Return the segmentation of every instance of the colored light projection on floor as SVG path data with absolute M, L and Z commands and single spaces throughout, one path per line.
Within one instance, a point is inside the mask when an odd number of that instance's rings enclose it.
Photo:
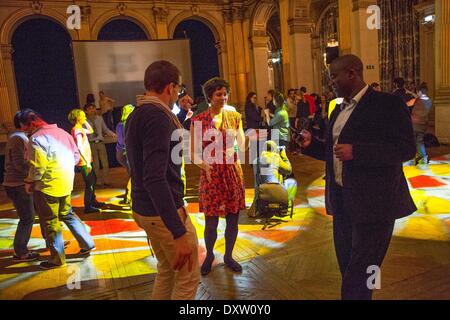
M 11 260 L 14 235 L 18 221 L 12 212 L 13 207 L 9 202 L 0 206 L 0 212 L 11 212 L 1 215 L 0 222 L 0 299 L 20 299 L 28 294 L 49 288 L 64 287 L 77 279 L 84 283 L 93 282 L 100 286 L 105 279 L 118 279 L 156 273 L 156 259 L 151 255 L 145 233 L 136 226 L 129 209 L 119 205 L 121 189 L 102 189 L 97 192 L 98 200 L 107 202 L 109 207 L 100 214 L 80 215 L 90 230 L 97 248 L 89 257 L 85 258 L 75 255 L 79 250 L 78 244 L 66 227 L 62 228 L 64 239 L 71 241 L 66 250 L 68 266 L 63 268 L 45 271 L 38 269 L 39 261 L 18 263 Z M 411 216 L 397 221 L 394 236 L 431 240 L 450 241 L 450 156 L 433 159 L 427 168 L 419 168 L 405 165 L 404 170 L 410 185 L 411 193 L 418 208 L 417 212 Z M 239 237 L 235 247 L 234 256 L 239 262 L 245 262 L 255 257 L 283 247 L 287 242 L 307 230 L 314 212 L 325 216 L 324 199 L 324 180 L 320 177 L 307 188 L 308 204 L 296 202 L 293 219 L 284 218 L 285 222 L 270 229 L 262 230 L 262 222 L 241 215 Z M 198 204 L 194 199 L 188 199 L 189 203 L 188 210 L 193 223 L 197 230 L 199 241 L 199 262 L 203 261 L 205 253 L 203 241 L 204 221 L 203 214 L 199 213 Z M 41 236 L 38 223 L 33 228 L 29 248 L 40 251 L 43 261 L 49 252 L 44 250 L 45 243 Z M 218 239 L 215 247 L 216 255 L 215 264 L 221 263 L 225 247 L 224 239 L 225 221 L 221 218 L 218 228 Z M 73 195 L 72 204 L 79 213 L 82 206 L 82 193 Z M 246 190 L 246 200 L 249 207 L 253 199 L 253 190 Z
M 404 164 L 404 172 L 409 184 L 410 192 L 418 209 L 413 215 L 397 220 L 394 232 L 394 236 L 425 240 L 450 241 L 450 155 L 432 159 L 429 165 L 418 167 Z M 308 195 L 309 205 L 318 213 L 325 215 L 325 205 L 324 201 L 325 181 L 322 179 L 318 179 L 312 183 L 308 189 Z
M 11 256 L 13 252 L 13 239 L 18 221 L 15 217 L 0 219 L 0 299 L 19 299 L 28 293 L 47 288 L 63 286 L 72 281 L 80 274 L 82 282 L 103 279 L 122 278 L 148 274 L 156 272 L 156 260 L 150 252 L 145 232 L 138 227 L 132 217 L 130 210 L 118 205 L 121 198 L 116 197 L 124 191 L 119 189 L 102 189 L 97 191 L 97 199 L 108 203 L 108 208 L 100 214 L 80 214 L 94 239 L 96 250 L 87 258 L 83 258 L 76 255 L 79 250 L 78 243 L 63 223 L 63 239 L 72 241 L 65 249 L 68 265 L 63 268 L 45 271 L 40 270 L 38 266 L 40 261 L 24 263 L 19 263 L 12 261 Z M 281 247 L 288 241 L 307 228 L 306 215 L 313 213 L 312 208 L 296 203 L 293 218 L 284 218 L 284 223 L 262 231 L 263 222 L 247 217 L 245 213 L 241 213 L 239 237 L 234 249 L 234 257 L 241 262 L 245 262 L 258 255 L 263 255 L 270 251 Z M 192 221 L 197 231 L 199 242 L 199 262 L 203 261 L 205 254 L 203 237 L 204 225 L 204 215 L 198 212 L 198 202 L 189 203 L 188 209 Z M 43 261 L 50 251 L 41 250 L 46 246 L 41 234 L 39 224 L 35 224 L 32 233 L 28 248 L 40 251 Z M 222 263 L 225 250 L 224 234 L 226 225 L 224 219 L 220 219 L 218 229 L 218 237 L 215 248 L 216 257 L 215 264 Z M 82 207 L 82 194 L 74 194 L 72 200 L 74 208 Z M 248 207 L 252 203 L 254 194 L 252 190 L 246 190 L 246 199 Z M 0 210 L 14 210 L 10 204 L 0 206 Z

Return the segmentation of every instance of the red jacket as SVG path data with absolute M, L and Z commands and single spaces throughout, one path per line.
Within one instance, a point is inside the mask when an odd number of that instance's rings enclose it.
M 312 96 L 308 94 L 304 94 L 304 97 L 307 102 L 308 102 L 310 110 L 310 115 L 315 115 L 316 109 L 315 101 L 313 97 Z

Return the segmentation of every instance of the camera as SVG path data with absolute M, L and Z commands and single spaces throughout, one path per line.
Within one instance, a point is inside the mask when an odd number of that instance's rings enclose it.
M 277 146 L 277 151 L 280 155 L 281 152 L 286 150 L 286 147 L 284 146 Z

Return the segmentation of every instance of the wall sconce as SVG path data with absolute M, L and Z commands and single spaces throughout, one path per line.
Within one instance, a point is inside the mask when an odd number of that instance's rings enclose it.
M 428 14 L 430 15 L 426 15 L 423 19 L 422 25 L 423 24 L 433 24 L 435 21 L 435 15 L 433 14 Z

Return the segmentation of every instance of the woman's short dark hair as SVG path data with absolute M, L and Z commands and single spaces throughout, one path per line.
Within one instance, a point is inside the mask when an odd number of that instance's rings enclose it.
M 285 99 L 282 93 L 278 91 L 276 91 L 273 96 L 274 101 L 274 105 L 278 108 L 278 107 L 282 107 L 285 103 Z
M 33 110 L 28 108 L 23 110 L 22 110 L 18 116 L 19 125 L 22 124 L 29 126 L 33 121 L 42 120 L 42 118 L 40 114 Z
M 94 94 L 90 93 L 88 94 L 87 95 L 86 100 L 86 104 L 95 103 L 95 99 Z
M 174 65 L 168 61 L 163 60 L 159 60 L 154 62 L 148 66 L 145 72 L 144 83 L 146 90 L 155 92 L 159 94 L 163 92 L 164 88 L 171 83 L 182 85 L 179 83 L 180 73 L 178 68 Z
M 251 103 L 251 98 L 257 94 L 254 92 L 249 92 L 246 98 L 245 106 L 246 105 L 252 104 Z
M 211 100 L 214 93 L 216 91 L 222 88 L 226 88 L 227 94 L 230 94 L 230 87 L 229 83 L 225 80 L 221 78 L 217 77 L 213 77 L 215 78 L 210 79 L 204 83 L 203 87 L 204 93 L 208 100 Z
M 21 127 L 20 120 L 21 112 L 23 111 L 17 111 L 14 116 L 13 122 L 14 120 L 14 125 L 16 129 L 20 129 Z

